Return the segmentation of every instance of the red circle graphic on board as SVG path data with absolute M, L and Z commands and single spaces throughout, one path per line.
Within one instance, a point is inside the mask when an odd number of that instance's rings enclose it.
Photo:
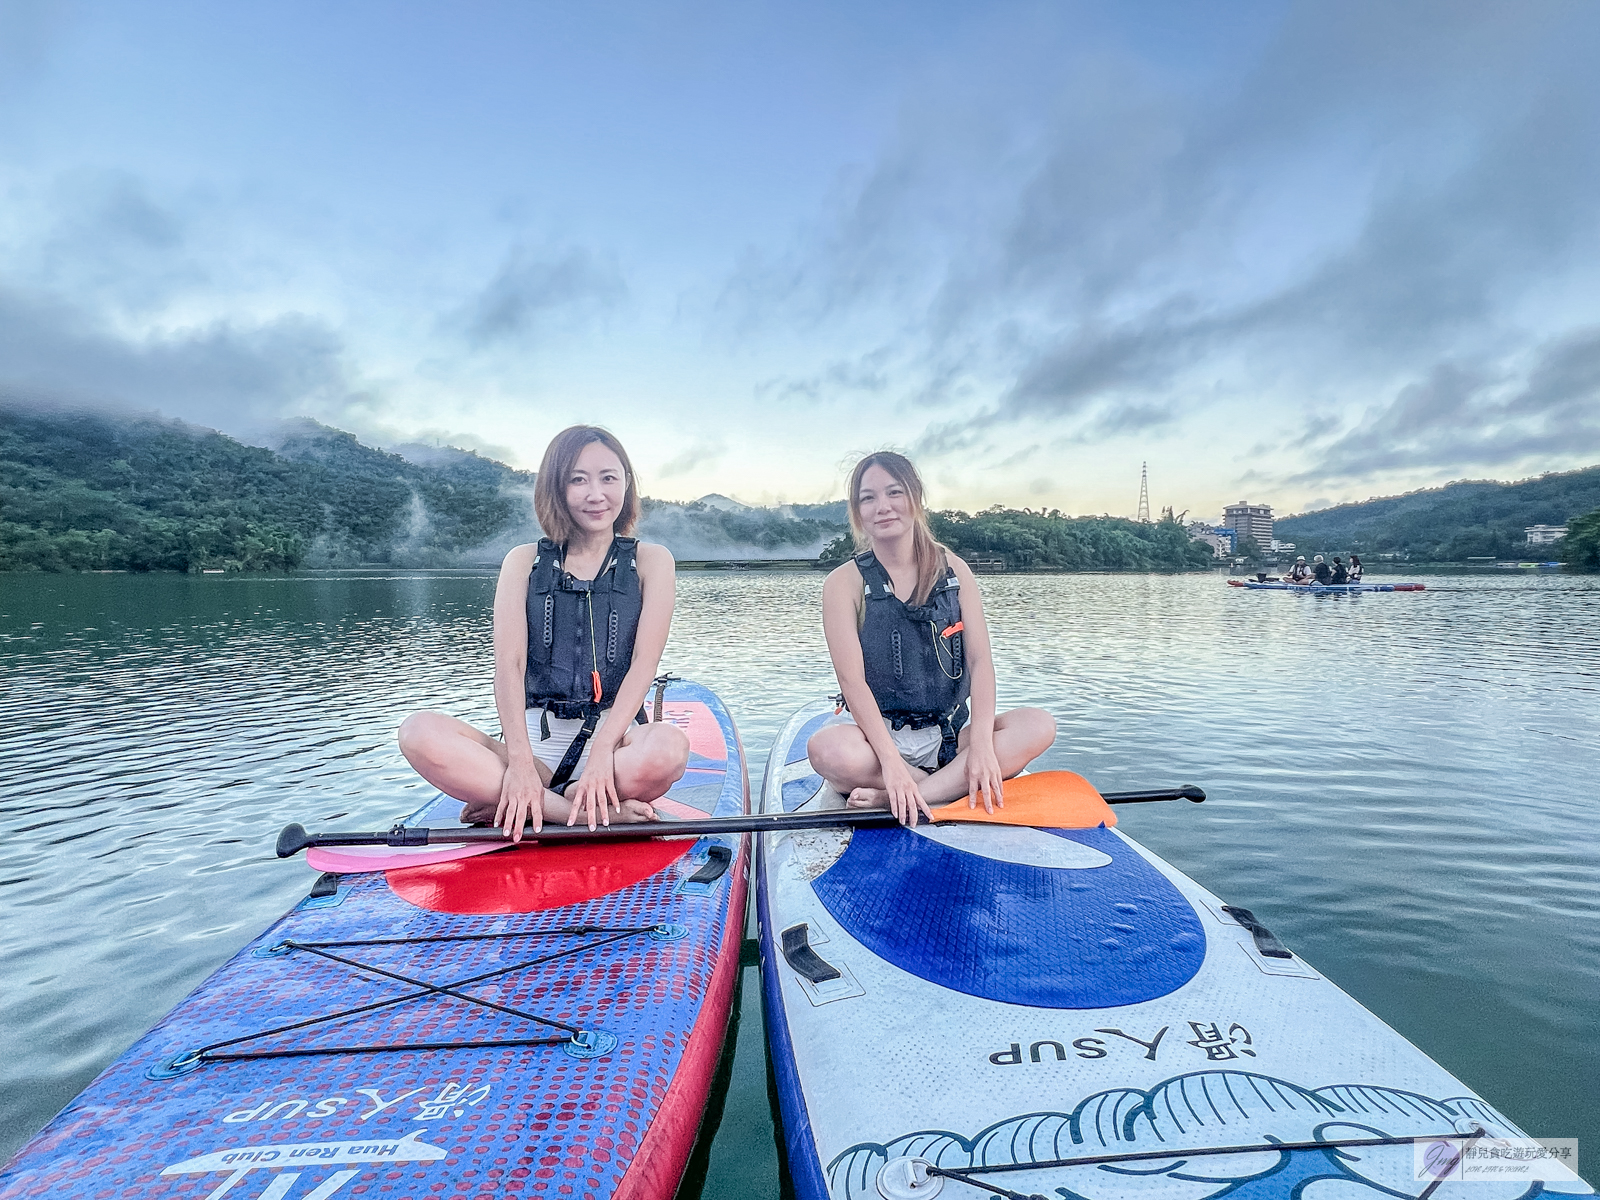
M 390 888 L 401 898 L 418 907 L 438 912 L 461 914 L 493 914 L 541 911 L 594 899 L 647 879 L 688 852 L 694 842 L 685 839 L 670 841 L 644 841 L 603 845 L 527 846 L 455 861 L 389 870 L 385 874 Z

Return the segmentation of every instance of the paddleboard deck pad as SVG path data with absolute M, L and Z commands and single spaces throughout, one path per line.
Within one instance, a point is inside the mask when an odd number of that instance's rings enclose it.
M 314 892 L 215 973 L 99 1077 L 0 1172 L 0 1197 L 192 1197 L 203 1200 L 343 1200 L 347 1197 L 533 1196 L 561 1200 L 671 1198 L 697 1134 L 730 1013 L 742 934 L 749 840 L 744 834 L 598 845 L 523 846 L 476 857 L 320 878 Z M 747 769 L 734 723 L 712 691 L 690 681 L 670 683 L 662 715 L 690 736 L 691 764 L 663 807 L 678 824 L 748 811 Z M 436 825 L 453 818 L 460 805 L 435 801 L 411 819 Z
M 1114 809 L 1090 829 L 1031 829 L 988 824 L 761 834 L 756 885 L 766 1020 L 789 1168 L 799 1200 L 1029 1200 L 1201 1200 L 1226 1194 L 1245 1200 L 1351 1200 L 1423 1196 L 1411 1144 L 1356 1147 L 1351 1142 L 1436 1135 L 1522 1137 L 1505 1117 L 1285 947 L 1247 910 L 1229 906 L 1115 828 Z M 806 760 L 806 741 L 822 727 L 848 719 L 821 703 L 798 712 L 779 736 L 767 766 L 763 813 L 843 806 Z M 1546 1183 L 1445 1182 L 1431 1195 L 1449 1200 L 1506 1200 L 1543 1191 L 1591 1193 L 1575 1176 L 1552 1169 Z M 1168 813 L 1172 820 L 1195 819 L 1186 804 Z

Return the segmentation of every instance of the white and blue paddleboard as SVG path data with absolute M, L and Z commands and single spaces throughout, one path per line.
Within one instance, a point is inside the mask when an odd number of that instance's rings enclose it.
M 1546 1164 L 1538 1181 L 1446 1180 L 1431 1192 L 1414 1165 L 1417 1154 L 1459 1154 L 1465 1138 L 1523 1138 L 1499 1112 L 1286 948 L 1245 909 L 1232 908 L 1111 826 L 1054 831 L 980 824 L 762 834 L 757 883 L 766 1020 L 789 1168 L 799 1200 L 911 1200 L 943 1193 L 945 1200 L 1207 1200 L 1374 1200 L 1378 1197 L 1503 1200 L 1549 1192 L 1591 1193 L 1575 1175 Z M 812 772 L 804 750 L 811 734 L 842 717 L 822 702 L 796 713 L 777 739 L 767 769 L 762 812 L 841 807 L 844 800 Z

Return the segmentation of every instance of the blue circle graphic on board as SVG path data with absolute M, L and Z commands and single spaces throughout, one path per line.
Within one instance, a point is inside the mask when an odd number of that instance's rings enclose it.
M 813 882 L 814 891 L 842 928 L 876 955 L 911 974 L 954 991 L 1000 1002 L 1048 1008 L 1085 1009 L 1135 1004 L 1169 994 L 1193 978 L 1205 958 L 1205 932 L 1194 909 L 1169 880 L 1108 828 L 1038 831 L 1038 835 L 1066 839 L 1088 850 L 1088 859 L 1102 865 L 1074 869 L 1020 861 L 974 853 L 904 829 L 859 829 L 840 858 Z M 975 834 L 969 843 L 982 850 L 984 834 Z

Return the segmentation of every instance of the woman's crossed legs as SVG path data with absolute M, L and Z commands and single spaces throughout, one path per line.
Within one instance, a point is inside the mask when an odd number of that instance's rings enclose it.
M 888 797 L 877 755 L 858 726 L 850 722 L 831 725 L 816 733 L 808 742 L 808 756 L 814 769 L 835 789 L 845 794 L 850 808 L 888 808 Z M 1048 748 L 1056 737 L 1055 719 L 1047 712 L 1037 708 L 1019 708 L 996 715 L 993 746 L 1004 778 L 1012 778 Z M 965 771 L 970 726 L 958 734 L 958 755 L 944 767 L 931 771 L 908 766 L 925 801 L 931 808 L 969 794 Z
M 494 822 L 509 758 L 505 743 L 452 716 L 426 711 L 408 716 L 399 729 L 399 744 L 404 757 L 423 778 L 446 794 L 464 802 L 461 820 L 468 823 Z M 650 803 L 664 795 L 682 775 L 688 760 L 688 739 L 676 726 L 664 722 L 645 725 L 631 723 L 613 755 L 615 788 L 622 801 L 621 813 L 612 817 L 624 823 L 657 819 Z M 564 824 L 572 812 L 568 799 L 548 788 L 553 771 L 536 757 L 535 766 L 544 785 L 543 810 L 545 820 Z

